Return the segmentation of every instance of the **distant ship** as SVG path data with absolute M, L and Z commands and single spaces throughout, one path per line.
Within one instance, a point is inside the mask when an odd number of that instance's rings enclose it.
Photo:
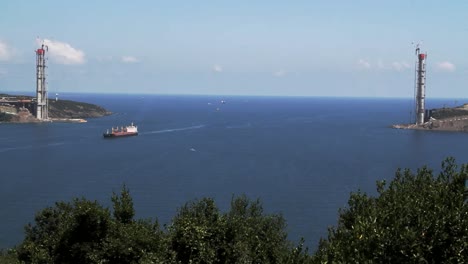
M 138 131 L 137 126 L 134 126 L 132 122 L 130 126 L 122 127 L 119 130 L 118 126 L 117 128 L 112 127 L 111 131 L 108 130 L 102 135 L 106 138 L 119 137 L 130 136 L 134 136 L 138 135 Z

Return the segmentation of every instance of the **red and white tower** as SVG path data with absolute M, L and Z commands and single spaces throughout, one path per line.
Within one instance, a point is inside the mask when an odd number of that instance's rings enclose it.
M 425 122 L 425 102 L 426 68 L 426 63 L 427 53 L 420 53 L 419 44 L 416 48 L 416 54 L 417 58 L 416 67 L 416 77 L 415 84 L 416 82 L 415 91 L 416 113 L 416 124 L 420 125 Z
M 48 100 L 47 96 L 46 75 L 45 71 L 46 67 L 46 52 L 48 51 L 48 47 L 43 44 L 40 48 L 36 50 L 36 78 L 37 76 L 36 83 L 36 118 L 40 120 L 48 120 Z

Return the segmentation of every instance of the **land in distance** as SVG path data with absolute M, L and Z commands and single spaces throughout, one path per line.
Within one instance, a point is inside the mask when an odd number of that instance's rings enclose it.
M 97 105 L 87 103 L 68 100 L 48 100 L 49 114 L 50 121 L 59 121 L 64 122 L 68 121 L 73 122 L 83 122 L 85 118 L 96 118 L 112 114 L 111 112 Z M 16 95 L 0 94 L 0 122 L 16 122 L 18 123 L 41 122 L 32 115 L 34 104 L 30 102 L 33 98 L 32 96 Z M 17 101 L 17 103 L 9 103 L 12 101 Z
M 448 131 L 453 131 L 468 132 L 468 104 L 464 104 L 464 105 L 451 108 L 447 108 L 447 107 L 435 109 L 430 110 L 430 116 L 428 120 L 424 123 L 420 125 L 414 124 L 405 124 L 393 125 L 392 127 L 400 129 L 412 129 L 425 130 Z

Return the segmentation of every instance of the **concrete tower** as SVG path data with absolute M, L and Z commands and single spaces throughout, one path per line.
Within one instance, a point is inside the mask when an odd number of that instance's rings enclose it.
M 45 55 L 48 50 L 47 46 L 43 45 L 38 49 L 36 51 L 36 78 L 37 76 L 36 83 L 36 118 L 40 120 L 48 120 L 48 100 L 47 96 L 46 77 L 45 71 L 46 67 L 46 59 Z
M 416 63 L 416 77 L 415 84 L 416 82 L 415 91 L 416 113 L 416 124 L 420 125 L 425 122 L 425 94 L 426 72 L 426 63 L 427 53 L 420 53 L 419 44 L 416 49 L 417 62 Z

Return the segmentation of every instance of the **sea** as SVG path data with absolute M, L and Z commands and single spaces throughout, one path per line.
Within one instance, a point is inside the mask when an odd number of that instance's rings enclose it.
M 253 200 L 260 199 L 266 214 L 282 214 L 287 224 L 288 238 L 296 244 L 303 237 L 310 251 L 314 252 L 320 239 L 327 236 L 327 227 L 336 226 L 340 208 L 346 208 L 350 193 L 360 191 L 376 195 L 376 180 L 392 180 L 398 167 L 414 170 L 424 165 L 438 171 L 443 160 L 449 156 L 454 157 L 459 164 L 468 162 L 468 134 L 461 132 L 442 132 L 392 129 L 390 125 L 412 122 L 413 99 L 399 98 L 260 97 L 252 96 L 206 96 L 111 94 L 70 94 L 60 94 L 59 100 L 65 99 L 97 104 L 114 113 L 110 116 L 88 119 L 86 123 L 0 124 L 0 248 L 10 248 L 24 240 L 24 227 L 29 223 L 33 223 L 35 214 L 45 207 L 54 206 L 55 202 L 84 197 L 110 207 L 112 192 L 118 192 L 125 183 L 133 198 L 137 218 L 158 220 L 162 228 L 168 225 L 181 206 L 190 201 L 207 197 L 213 198 L 222 212 L 228 211 L 232 198 L 243 194 Z M 132 122 L 138 126 L 139 136 L 104 140 L 103 133 L 112 127 L 128 125 Z M 444 99 L 427 99 L 427 108 L 460 105 L 464 100 Z

